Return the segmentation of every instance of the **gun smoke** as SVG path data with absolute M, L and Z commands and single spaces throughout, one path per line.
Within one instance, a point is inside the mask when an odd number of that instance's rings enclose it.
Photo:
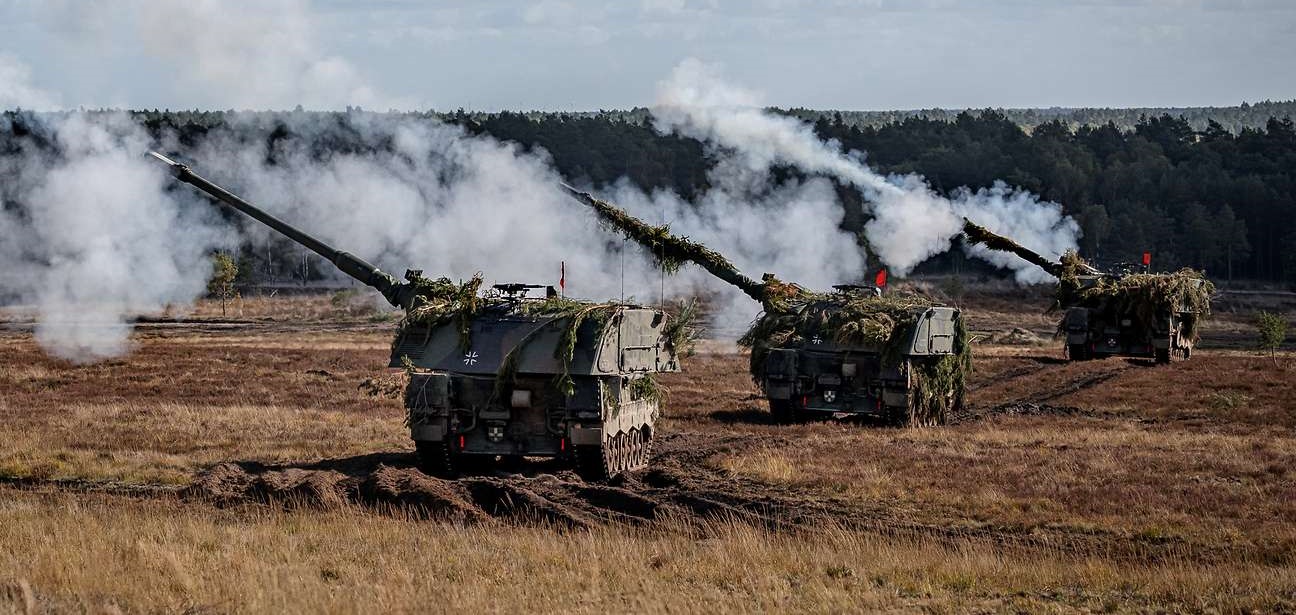
M 993 230 L 1017 238 L 1023 245 L 1054 259 L 1078 245 L 1079 225 L 1063 215 L 1060 205 L 1040 201 L 1035 195 L 1013 189 L 1000 182 L 980 190 L 960 189 L 947 198 L 936 194 L 918 174 L 882 176 L 867 165 L 861 152 L 842 152 L 839 143 L 821 141 L 805 122 L 763 110 L 758 94 L 726 83 L 716 68 L 691 58 L 681 63 L 659 87 L 658 101 L 653 110 L 657 130 L 703 140 L 721 160 L 717 168 L 747 178 L 749 185 L 768 184 L 769 172 L 777 165 L 790 165 L 808 174 L 830 177 L 860 190 L 872 217 L 863 232 L 870 246 L 886 266 L 899 275 L 905 275 L 924 260 L 948 250 L 960 232 L 965 216 Z M 976 246 L 967 252 L 1000 267 L 1012 268 L 1020 282 L 1045 282 L 1049 276 L 1030 264 Z
M 201 173 L 305 231 L 398 275 L 407 267 L 460 280 L 482 271 L 490 282 L 555 283 L 564 261 L 571 295 L 656 301 L 661 274 L 643 253 L 597 225 L 593 214 L 557 189 L 561 179 L 547 155 L 414 115 L 357 112 L 244 112 L 224 114 L 223 124 L 184 144 L 176 134 L 151 135 L 124 114 L 75 112 L 27 116 L 41 131 L 0 160 L 0 265 L 10 272 L 4 293 L 38 309 L 37 339 L 51 354 L 81 362 L 127 352 L 132 317 L 190 303 L 205 291 L 212 249 L 249 245 L 256 249 L 283 240 L 254 222 L 232 224 L 189 188 L 173 185 L 163 169 L 142 157 L 150 147 L 169 151 Z M 857 237 L 840 229 L 843 212 L 833 181 L 860 189 L 873 215 L 864 235 L 885 264 L 900 274 L 951 246 L 964 214 L 1051 257 L 1075 245 L 1076 225 L 1061 215 L 1059 207 L 1003 185 L 941 197 L 915 175 L 883 177 L 869 169 L 861 155 L 820 140 L 801 122 L 761 110 L 756 95 L 726 84 L 701 62 L 686 61 L 664 82 L 653 113 L 658 130 L 702 140 L 715 160 L 706 191 L 689 201 L 670 191 L 646 192 L 626 179 L 597 190 L 652 224 L 665 224 L 723 253 L 750 276 L 769 272 L 816 289 L 863 279 L 867 265 Z M 194 46 L 195 78 L 214 90 L 241 83 L 287 83 L 268 92 L 232 89 L 238 104 L 278 104 L 296 99 L 328 106 L 383 99 L 339 59 L 312 62 L 309 22 L 295 22 L 288 64 L 230 60 L 222 47 Z M 734 290 L 691 268 L 666 285 L 671 296 L 706 290 L 721 298 L 727 321 L 745 323 L 755 315 L 752 303 Z M 178 42 L 137 9 L 137 30 L 158 49 Z M 171 21 L 221 24 L 213 5 L 199 1 Z M 58 99 L 24 84 L 21 96 L 47 105 Z M 805 178 L 774 179 L 777 164 L 799 168 Z M 977 254 L 1003 267 L 1017 264 L 1004 255 Z M 273 4 L 294 16 L 299 2 Z M 1038 280 L 1030 269 L 1019 269 L 1019 280 Z M 344 152 L 320 145 L 341 140 Z M 303 72 L 305 81 L 284 79 Z M 268 139 L 277 130 L 289 138 Z
M 12 294 L 39 310 L 36 339 L 50 353 L 77 362 L 89 362 L 122 354 L 129 349 L 130 319 L 136 315 L 155 313 L 171 304 L 187 304 L 202 293 L 211 268 L 208 253 L 217 245 L 232 243 L 228 233 L 210 219 L 210 212 L 194 208 L 180 208 L 164 193 L 165 175 L 142 159 L 149 142 L 146 134 L 125 115 L 112 114 L 90 117 L 80 113 L 52 116 L 32 124 L 48 132 L 41 136 L 53 142 L 58 157 L 32 150 L 0 158 L 0 244 L 0 264 L 6 271 L 6 294 Z

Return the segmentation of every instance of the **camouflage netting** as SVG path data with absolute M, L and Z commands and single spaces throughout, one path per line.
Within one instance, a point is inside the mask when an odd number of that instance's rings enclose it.
M 1195 318 L 1185 319 L 1185 336 L 1194 342 L 1198 337 L 1197 326 L 1210 312 L 1210 303 L 1216 287 L 1201 272 L 1187 268 L 1172 273 L 1137 273 L 1122 275 L 1104 274 L 1073 251 L 1067 251 L 1056 264 L 1005 237 L 996 234 L 965 219 L 964 234 L 970 243 L 984 245 L 990 249 L 1012 253 L 1044 269 L 1059 279 L 1052 310 L 1079 306 L 1097 310 L 1106 315 L 1132 315 L 1146 328 L 1151 328 L 1158 315 L 1172 312 L 1196 314 Z
M 1059 283 L 1055 308 L 1078 306 L 1098 310 L 1105 314 L 1132 315 L 1143 327 L 1151 328 L 1159 315 L 1171 313 L 1188 313 L 1196 316 L 1182 321 L 1186 329 L 1183 333 L 1186 339 L 1195 342 L 1199 338 L 1198 326 L 1210 313 L 1211 300 L 1215 292 L 1215 286 L 1199 271 L 1188 268 L 1168 273 L 1138 273 L 1121 276 L 1100 276 L 1087 286 L 1068 264 L 1071 253 L 1063 257 L 1064 274 Z
M 593 207 L 602 221 L 651 252 L 667 272 L 674 272 L 685 262 L 693 262 L 761 303 L 763 311 L 738 343 L 751 349 L 750 370 L 754 380 L 761 383 L 765 359 L 771 349 L 793 347 L 814 336 L 832 340 L 838 344 L 880 352 L 885 363 L 895 365 L 902 361 L 901 348 L 922 310 L 935 304 L 928 299 L 912 293 L 892 293 L 878 297 L 870 293 L 813 293 L 796 284 L 784 282 L 767 273 L 759 283 L 744 275 L 726 258 L 703 245 L 671 234 L 669 227 L 648 225 L 610 204 L 585 193 L 573 191 L 573 195 Z M 966 332 L 960 319 L 958 325 L 955 354 L 938 359 L 914 361 L 920 379 L 919 396 L 948 411 L 948 403 L 931 401 L 936 399 L 961 399 L 965 381 L 971 370 L 971 358 Z M 938 392 L 958 394 L 946 398 Z
M 950 417 L 962 402 L 966 391 L 966 383 L 973 371 L 970 339 L 964 319 L 960 318 L 955 321 L 955 329 L 953 353 L 934 361 L 915 362 L 915 368 L 918 376 L 915 394 L 918 406 L 937 410 L 944 417 Z
M 482 281 L 482 274 L 475 274 L 470 280 L 461 284 L 456 284 L 447 278 L 432 279 L 419 276 L 412 277 L 409 282 L 417 293 L 417 298 L 400 323 L 399 333 L 403 333 L 407 328 L 418 326 L 430 328 L 454 321 L 461 338 L 461 346 L 466 350 L 469 345 L 470 327 L 472 318 L 479 309 L 481 301 L 478 294 Z
M 770 287 L 777 294 L 775 300 L 765 302 L 765 311 L 757 318 L 744 336 L 740 338 L 739 344 L 752 349 L 750 366 L 753 377 L 758 377 L 770 349 L 796 346 L 814 337 L 830 340 L 839 345 L 873 348 L 887 356 L 893 362 L 898 359 L 898 348 L 903 341 L 904 334 L 916 321 L 922 310 L 933 305 L 931 301 L 917 294 L 895 293 L 878 296 L 868 293 L 849 293 L 821 294 L 805 292 L 794 298 L 784 294 L 786 285 L 777 285 Z
M 765 361 L 771 349 L 796 347 L 816 337 L 842 345 L 879 353 L 884 364 L 895 366 L 904 360 L 902 349 L 923 311 L 936 304 L 926 297 L 913 293 L 895 292 L 879 296 L 866 292 L 824 294 L 808 292 L 767 275 L 765 279 L 768 291 L 765 309 L 738 343 L 751 349 L 749 369 L 754 381 L 761 385 Z M 957 319 L 953 354 L 936 358 L 915 360 L 910 363 L 915 373 L 915 406 L 946 416 L 962 397 L 972 369 L 971 350 L 963 320 Z M 790 291 L 793 287 L 799 291 L 795 295 Z
M 461 347 L 467 350 L 471 345 L 471 323 L 476 316 L 486 310 L 506 308 L 515 309 L 517 314 L 566 321 L 562 335 L 553 355 L 562 362 L 563 371 L 555 377 L 555 387 L 566 396 L 574 393 L 574 383 L 568 371 L 585 323 L 594 322 L 587 330 L 601 336 L 610 319 L 622 305 L 615 303 L 596 303 L 553 296 L 539 301 L 513 301 L 499 297 L 483 297 L 478 295 L 482 282 L 481 274 L 477 274 L 467 282 L 456 284 L 447 278 L 431 279 L 417 276 L 409 280 L 418 297 L 400 324 L 398 335 L 413 327 L 433 328 L 453 322 L 459 334 Z M 672 351 L 683 354 L 691 350 L 696 333 L 693 324 L 697 310 L 693 303 L 679 305 L 664 334 Z M 517 363 L 521 352 L 543 328 L 538 328 L 515 345 L 504 358 L 497 373 L 495 392 L 497 398 L 507 393 L 515 380 Z

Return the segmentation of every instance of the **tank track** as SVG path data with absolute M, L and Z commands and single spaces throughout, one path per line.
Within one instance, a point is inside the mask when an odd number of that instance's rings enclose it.
M 619 432 L 613 436 L 608 436 L 600 446 L 586 445 L 576 447 L 576 466 L 578 474 L 588 481 L 606 481 L 625 473 L 647 467 L 651 454 L 652 442 L 651 431 L 634 427 L 628 432 Z

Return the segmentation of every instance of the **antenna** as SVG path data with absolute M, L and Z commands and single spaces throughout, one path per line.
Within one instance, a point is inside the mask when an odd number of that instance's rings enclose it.
M 623 304 L 626 302 L 625 297 L 625 254 L 627 238 L 623 236 L 623 243 L 621 249 L 621 303 Z
M 665 243 L 659 243 L 659 251 L 658 260 L 660 268 L 660 272 L 661 276 L 660 281 L 660 285 L 659 306 L 663 309 L 665 309 L 665 304 L 664 293 L 666 273 L 665 248 Z M 664 218 L 664 213 L 662 217 Z
M 662 246 L 659 259 L 661 278 L 661 288 L 659 304 L 664 310 L 665 307 L 664 293 L 666 273 L 666 266 L 664 258 L 664 246 Z

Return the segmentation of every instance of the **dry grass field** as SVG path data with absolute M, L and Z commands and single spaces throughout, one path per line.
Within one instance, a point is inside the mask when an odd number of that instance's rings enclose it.
M 980 336 L 969 406 L 952 426 L 906 431 L 833 420 L 789 427 L 771 424 L 742 356 L 725 344 L 709 343 L 666 383 L 671 392 L 652 469 L 609 486 L 585 485 L 563 468 L 535 462 L 448 482 L 426 478 L 414 470 L 399 402 L 362 393 L 359 382 L 385 372 L 390 324 L 368 310 L 323 299 L 246 300 L 239 315 L 205 303 L 183 321 L 142 324 L 129 357 L 92 365 L 72 365 L 43 355 L 17 313 L 0 332 L 0 612 L 362 612 L 466 609 L 597 612 L 878 611 L 915 612 L 1296 612 L 1296 355 L 1284 353 L 1275 361 L 1242 347 L 1248 332 L 1245 313 L 1221 318 L 1206 331 L 1208 345 L 1189 361 L 1159 368 L 1125 359 L 1068 364 L 1047 338 L 1050 319 L 988 300 L 972 321 Z M 1031 330 L 1044 342 L 1014 346 L 990 343 L 1012 326 Z M 248 487 L 224 499 L 194 496 L 209 485 Z

